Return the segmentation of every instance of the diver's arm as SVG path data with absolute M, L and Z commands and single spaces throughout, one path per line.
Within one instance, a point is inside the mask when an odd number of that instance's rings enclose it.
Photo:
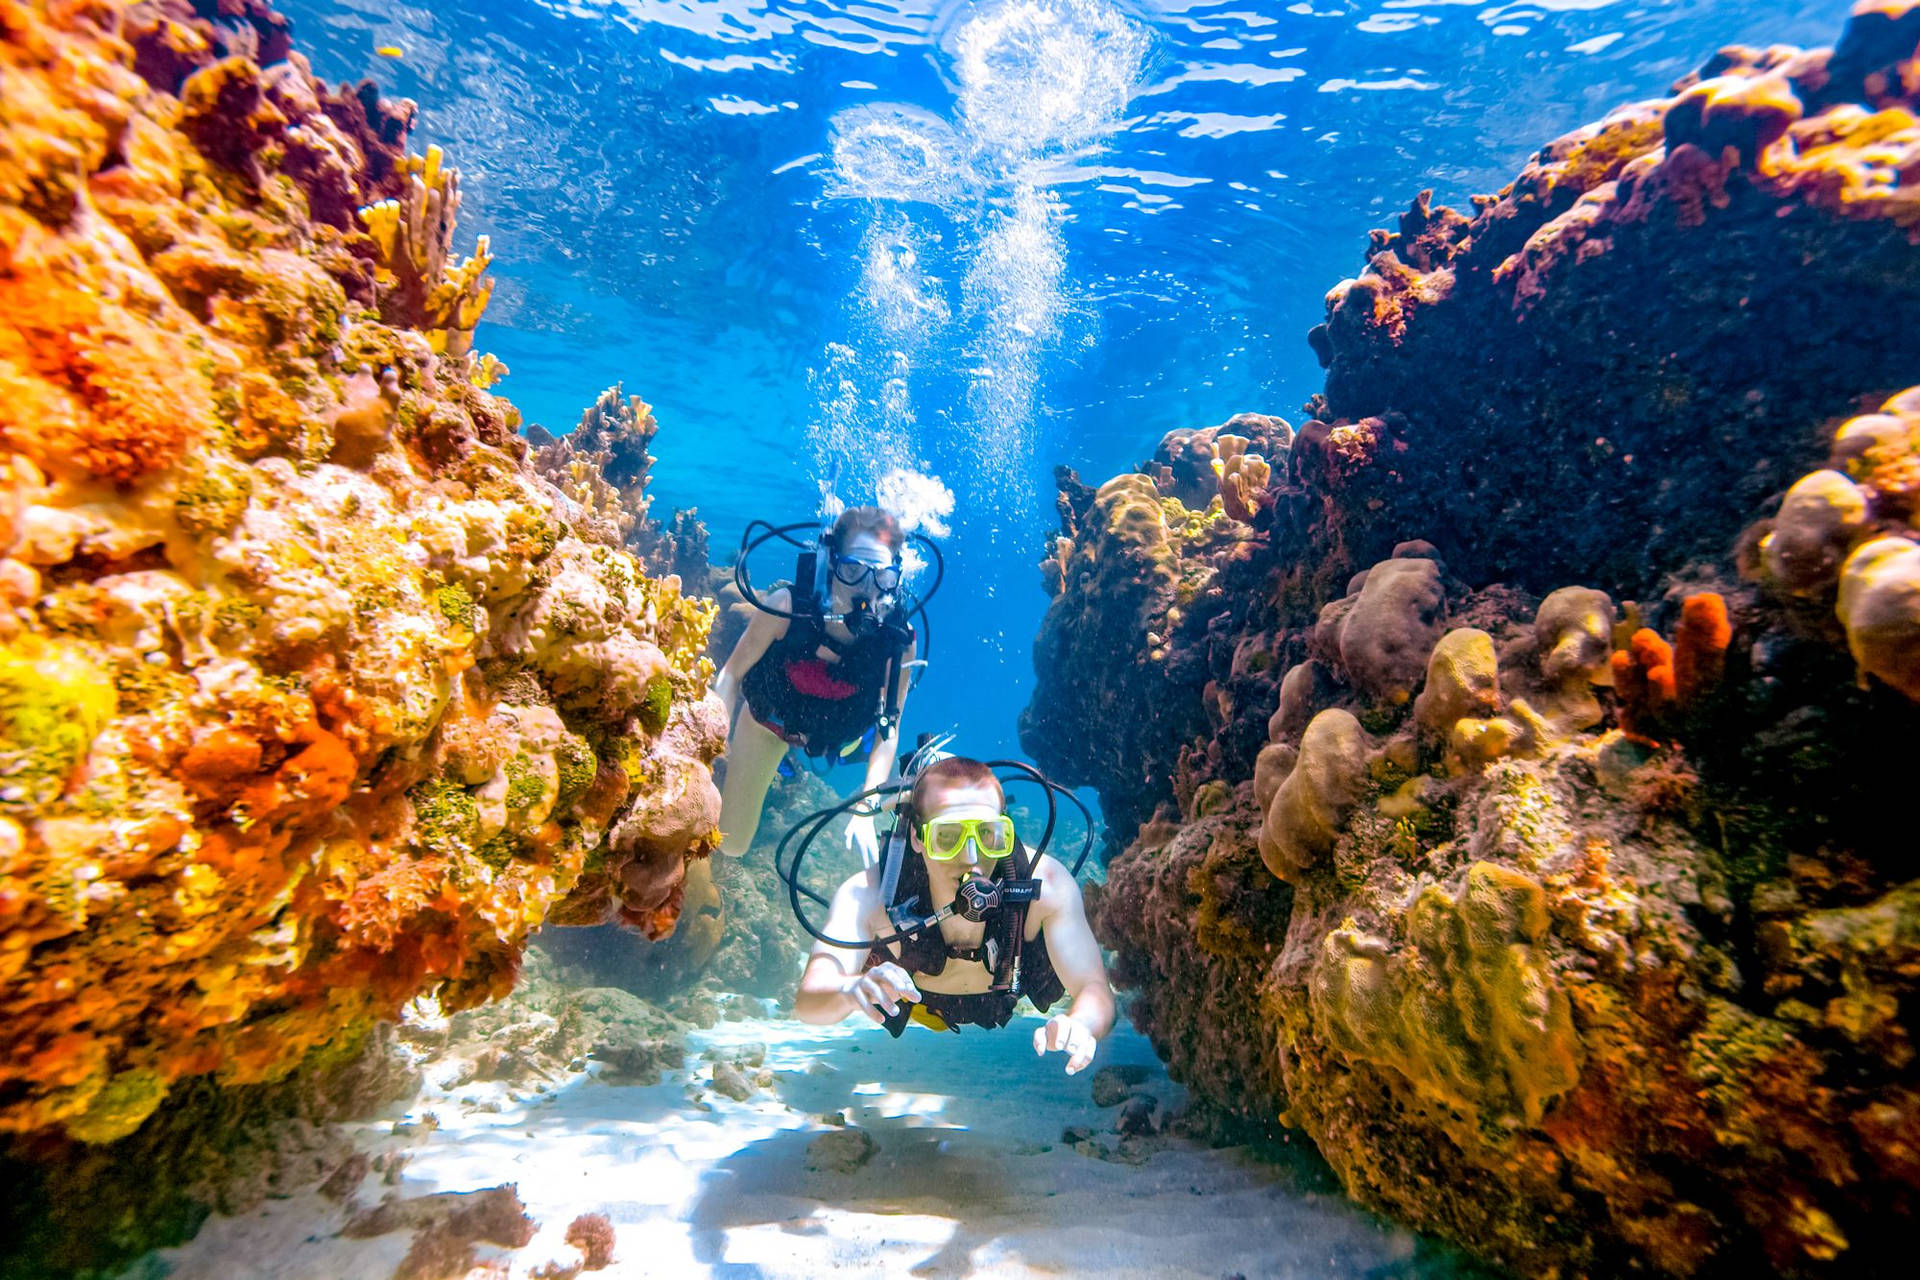
M 1042 863 L 1043 897 L 1051 905 L 1041 924 L 1048 956 L 1071 1001 L 1066 1013 L 1052 1016 L 1046 1025 L 1035 1032 L 1036 1054 L 1056 1049 L 1067 1053 L 1066 1073 L 1074 1074 L 1091 1063 L 1097 1041 L 1110 1031 L 1115 1017 L 1114 997 L 1106 975 L 1100 949 L 1087 918 L 1079 886 L 1063 865 L 1049 858 Z
M 745 677 L 765 654 L 773 642 L 785 634 L 789 620 L 756 609 L 747 629 L 736 642 L 713 685 L 714 692 L 721 698 L 730 727 L 736 715 Z M 776 588 L 766 594 L 767 603 L 777 609 L 790 610 L 790 592 L 785 588 Z
M 883 785 L 892 774 L 898 751 L 901 718 L 897 716 L 884 735 L 877 735 L 868 759 L 862 790 L 870 791 Z M 879 838 L 875 817 L 856 813 L 850 818 L 846 836 L 848 846 L 859 850 L 865 865 L 874 865 L 879 859 Z M 901 671 L 897 689 L 897 705 L 903 718 L 905 701 L 911 681 L 909 672 Z M 877 797 L 870 803 L 877 809 L 886 797 Z
M 818 1025 L 833 1024 L 856 1011 L 864 1011 L 877 1023 L 895 1011 L 900 997 L 918 1001 L 920 997 L 909 976 L 899 965 L 888 963 L 863 972 L 866 958 L 862 952 L 816 941 L 795 996 L 793 1014 L 798 1021 Z M 866 920 L 875 905 L 877 890 L 872 876 L 863 871 L 849 878 L 836 891 L 823 932 L 834 938 L 854 940 L 867 934 Z

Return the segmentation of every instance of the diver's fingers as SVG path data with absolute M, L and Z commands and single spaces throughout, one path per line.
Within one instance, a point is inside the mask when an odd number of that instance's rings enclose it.
M 916 1001 L 920 999 L 920 994 L 907 971 L 895 964 L 885 963 L 871 971 L 871 976 L 894 995 L 903 996 Z
M 1075 1025 L 1064 1015 L 1055 1015 L 1042 1027 L 1035 1031 L 1035 1048 L 1037 1054 L 1062 1049 L 1067 1043 L 1070 1033 L 1069 1028 Z
M 873 974 L 864 974 L 850 990 L 855 1002 L 877 1022 L 886 1021 L 879 1011 L 883 1008 L 888 1016 L 898 1012 L 897 1006 L 885 985 L 875 980 Z
M 1068 1058 L 1065 1069 L 1067 1075 L 1076 1074 L 1090 1065 L 1095 1055 L 1097 1043 L 1090 1033 L 1076 1025 L 1076 1033 L 1070 1036 L 1068 1048 Z

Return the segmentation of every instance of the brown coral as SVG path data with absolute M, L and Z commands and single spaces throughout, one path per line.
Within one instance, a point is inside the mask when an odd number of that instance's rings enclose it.
M 570 1223 L 565 1234 L 565 1242 L 577 1248 L 583 1256 L 585 1270 L 591 1271 L 605 1269 L 614 1259 L 615 1229 L 606 1214 L 581 1214 Z

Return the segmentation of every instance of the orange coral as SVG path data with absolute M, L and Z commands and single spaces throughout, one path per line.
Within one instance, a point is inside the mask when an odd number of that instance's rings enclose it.
M 1659 746 L 1671 732 L 1674 713 L 1697 703 L 1721 682 L 1732 631 L 1724 598 L 1716 593 L 1696 593 L 1683 599 L 1681 618 L 1671 645 L 1650 628 L 1642 627 L 1633 632 L 1625 649 L 1612 653 L 1611 662 L 1622 733 L 1642 745 Z
M 130 485 L 173 462 L 190 442 L 211 430 L 214 422 L 211 390 L 197 360 L 178 336 L 50 270 L 16 264 L 0 276 L 0 384 L 13 394 L 0 396 L 0 441 L 31 458 L 47 472 L 87 474 L 117 485 Z M 40 385 L 20 396 L 29 372 Z
M 0 0 L 0 431 L 0 804 L 0 1133 L 57 1129 L 94 1143 L 131 1133 L 183 1076 L 217 1071 L 223 1084 L 280 1078 L 321 1045 L 338 1049 L 424 991 L 458 1006 L 510 988 L 527 935 L 550 916 L 610 916 L 630 863 L 643 860 L 649 926 L 672 928 L 683 858 L 711 841 L 709 761 L 725 733 L 702 699 L 710 609 L 641 574 L 629 556 L 589 545 L 519 458 L 515 411 L 483 389 L 491 367 L 414 325 L 381 322 L 361 207 L 401 194 L 425 162 L 401 164 L 409 109 L 318 85 L 286 47 L 286 22 L 259 0 L 196 6 L 184 3 L 35 5 Z M 484 284 L 461 277 L 449 304 L 464 334 L 485 304 Z M 657 675 L 667 723 L 636 732 L 630 720 Z M 392 464 L 403 447 L 450 461 L 428 481 Z M 652 842 L 608 849 L 607 829 L 636 812 Z M 435 246 L 453 234 L 451 201 L 434 207 Z M 540 617 L 531 639 L 503 634 L 516 613 Z

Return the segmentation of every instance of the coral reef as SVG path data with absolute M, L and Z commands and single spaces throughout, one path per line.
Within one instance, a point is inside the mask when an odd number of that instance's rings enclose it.
M 677 509 L 667 524 L 651 518 L 650 469 L 656 459 L 646 451 L 659 429 L 650 407 L 638 396 L 625 396 L 621 384 L 604 390 L 570 433 L 557 438 L 536 423 L 527 428 L 534 470 L 567 502 L 586 535 L 609 546 L 629 550 L 653 576 L 676 575 L 690 595 L 713 598 L 718 594 L 708 556 L 708 534 L 695 509 Z M 725 649 L 716 643 L 713 650 L 724 660 Z M 716 575 L 730 583 L 731 575 Z
M 707 768 L 724 739 L 703 656 L 714 609 L 645 573 L 534 475 L 512 406 L 487 390 L 501 369 L 467 349 L 487 292 L 485 246 L 456 262 L 457 175 L 437 154 L 406 153 L 411 106 L 317 83 L 262 2 L 0 6 L 0 67 L 9 95 L 0 156 L 0 438 L 6 456 L 0 539 L 0 1010 L 6 1023 L 0 1130 L 109 1142 L 134 1132 L 184 1076 L 237 1086 L 280 1079 L 314 1054 L 338 1053 L 421 991 L 456 1009 L 509 989 L 527 934 L 542 922 L 627 921 L 658 937 L 675 925 L 687 857 L 710 847 L 717 800 Z
M 1222 486 L 1247 481 L 1251 473 L 1216 471 L 1220 440 L 1232 426 L 1249 434 L 1230 437 L 1238 458 L 1255 446 L 1263 464 L 1287 456 L 1293 433 L 1281 419 L 1241 414 L 1219 429 L 1170 433 L 1140 473 L 1118 476 L 1095 492 L 1061 470 L 1061 529 L 1043 565 L 1044 583 L 1053 600 L 1034 648 L 1037 671 L 1074 673 L 1045 687 L 1020 717 L 1021 740 L 1047 771 L 1065 783 L 1099 787 L 1110 832 L 1134 831 L 1152 811 L 1152 801 L 1136 802 L 1143 789 L 1174 773 L 1180 747 L 1210 725 L 1218 732 L 1234 720 L 1227 706 L 1257 699 L 1278 677 L 1271 655 L 1248 648 L 1247 661 L 1222 682 L 1192 658 L 1234 589 L 1255 581 L 1242 575 L 1257 540 L 1253 528 L 1228 514 Z M 1208 748 L 1251 757 L 1259 742 L 1244 735 Z M 1249 509 L 1266 506 L 1265 489 L 1235 500 Z
M 357 1050 L 322 1054 L 287 1079 L 265 1084 L 223 1087 L 207 1076 L 182 1082 L 173 1089 L 164 1108 L 128 1138 L 88 1146 L 47 1132 L 18 1144 L 0 1163 L 9 1195 L 0 1215 L 0 1274 L 42 1277 L 113 1274 L 146 1249 L 189 1238 L 212 1212 L 240 1215 L 330 1176 L 356 1159 L 337 1122 L 369 1119 L 416 1094 L 422 1077 L 393 1026 L 381 1026 Z
M 1865 0 L 1833 51 L 1725 49 L 1665 100 L 1626 108 L 1541 150 L 1512 186 L 1463 215 L 1421 199 L 1371 244 L 1366 272 L 1334 289 L 1313 343 L 1329 372 L 1302 425 L 1243 517 L 1216 517 L 1193 437 L 1175 432 L 1156 460 L 1095 490 L 1061 475 L 1062 534 L 1041 567 L 1053 601 L 1035 652 L 1040 680 L 1021 727 L 1030 754 L 1068 781 L 1098 786 L 1110 825 L 1109 879 L 1096 915 L 1140 1024 L 1185 1083 L 1221 1108 L 1310 1137 L 1352 1194 L 1529 1274 L 1890 1271 L 1914 1207 L 1920 1100 L 1911 1036 L 1918 863 L 1900 798 L 1920 714 L 1920 523 L 1916 523 L 1920 298 L 1920 7 Z
M 626 396 L 620 384 L 604 390 L 570 433 L 557 438 L 536 425 L 527 429 L 534 469 L 580 509 L 580 518 L 597 540 L 619 548 L 648 520 L 650 467 L 657 460 L 646 451 L 659 429 L 650 407 L 638 396 Z
M 536 945 L 592 983 L 623 988 L 647 999 L 662 1000 L 705 992 L 710 1000 L 724 993 L 790 1001 L 812 942 L 795 919 L 784 880 L 774 872 L 773 861 L 779 840 L 803 818 L 839 801 L 825 780 L 803 771 L 791 779 L 778 779 L 769 791 L 759 837 L 743 858 L 710 858 L 689 867 L 680 925 L 671 936 L 653 942 L 611 929 L 548 931 Z M 803 882 L 825 897 L 859 864 L 841 840 L 843 823 L 836 822 L 817 840 L 803 870 Z M 825 922 L 820 910 L 814 909 L 817 924 Z

